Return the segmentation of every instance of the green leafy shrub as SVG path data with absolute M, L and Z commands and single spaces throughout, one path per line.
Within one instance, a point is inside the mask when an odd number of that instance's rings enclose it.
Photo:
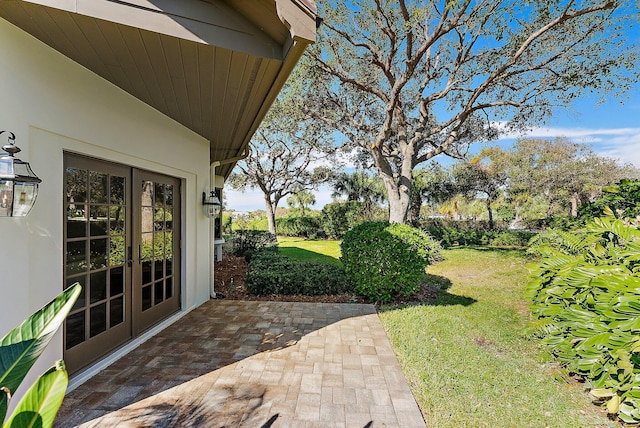
M 257 219 L 252 219 L 246 222 L 246 225 L 244 225 L 243 229 L 249 230 L 264 231 L 268 231 L 269 229 L 268 224 L 268 220 L 265 218 L 259 218 Z
M 300 237 L 312 239 L 317 239 L 327 237 L 323 230 L 319 218 L 306 216 L 290 216 L 276 219 L 276 228 L 279 235 L 287 236 Z
M 276 248 L 270 248 L 256 252 L 251 259 L 246 281 L 247 288 L 250 293 L 256 295 L 282 294 L 287 295 L 317 295 L 349 293 L 353 291 L 351 284 L 343 268 L 338 266 L 315 262 L 300 262 L 287 257 L 280 254 Z
M 277 247 L 277 239 L 275 235 L 267 231 L 255 230 L 238 230 L 234 232 L 232 243 L 231 250 L 234 255 L 242 257 L 249 257 L 258 250 L 269 247 Z
M 489 245 L 494 246 L 512 246 L 523 247 L 527 246 L 530 240 L 535 236 L 536 236 L 537 232 L 526 231 L 522 230 L 507 230 L 503 231 L 494 231 L 489 241 Z
M 579 217 L 574 217 L 564 214 L 558 214 L 551 217 L 544 219 L 540 222 L 543 228 L 548 228 L 558 230 L 562 230 L 566 231 L 584 227 L 585 223 L 584 219 Z
M 381 222 L 365 222 L 347 232 L 341 245 L 342 261 L 346 271 L 354 284 L 356 292 L 372 301 L 388 302 L 398 296 L 406 297 L 416 292 L 425 277 L 425 269 L 428 264 L 441 259 L 438 243 L 425 233 L 408 225 L 392 224 Z
M 533 239 L 531 251 L 541 256 L 541 262 L 533 267 L 530 281 L 527 288 L 527 297 L 532 301 L 532 312 L 538 318 L 534 325 L 537 333 L 548 346 L 550 351 L 569 371 L 584 376 L 593 399 L 605 403 L 609 413 L 616 414 L 623 422 L 640 423 L 640 231 L 637 226 L 615 219 L 609 210 L 610 217 L 593 219 L 582 232 L 549 231 Z
M 363 214 L 363 204 L 359 202 L 351 201 L 347 202 L 336 202 L 325 205 L 322 210 L 322 227 L 327 236 L 332 239 L 342 239 L 349 230 L 361 222 L 361 218 Z
M 440 243 L 443 247 L 448 248 L 454 246 L 482 245 L 503 246 L 518 246 L 522 247 L 527 246 L 530 239 L 537 233 L 535 232 L 520 230 L 490 230 L 483 228 L 481 224 L 474 227 L 467 222 L 455 222 L 431 221 L 425 223 L 422 228 L 425 231 Z
M 624 179 L 613 186 L 607 187 L 602 190 L 602 194 L 593 202 L 583 205 L 580 209 L 580 216 L 586 218 L 591 218 L 602 215 L 606 207 L 610 208 L 618 216 L 632 218 L 640 215 L 640 180 L 634 180 Z
M 224 213 L 223 212 L 221 221 L 222 223 L 222 232 L 223 236 L 229 236 L 233 234 L 233 218 L 228 214 Z
M 444 248 L 461 245 L 481 245 L 484 234 L 482 231 L 470 230 L 462 230 L 441 225 L 432 225 L 423 228 L 424 231 L 441 243 Z

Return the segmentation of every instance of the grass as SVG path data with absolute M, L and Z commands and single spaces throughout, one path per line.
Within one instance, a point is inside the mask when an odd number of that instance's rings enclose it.
M 558 380 L 562 374 L 545 357 L 537 341 L 527 338 L 528 308 L 524 298 L 524 287 L 527 280 L 526 261 L 523 251 L 505 249 L 461 248 L 443 251 L 446 260 L 428 268 L 430 281 L 449 288 L 441 293 L 433 304 L 381 308 L 379 313 L 413 393 L 422 411 L 428 426 L 439 427 L 602 427 L 617 426 L 592 404 L 580 385 L 570 385 Z M 339 241 L 316 241 L 280 237 L 279 242 L 281 252 L 297 259 L 339 263 L 340 250 Z
M 297 260 L 309 262 L 309 261 L 326 263 L 336 265 L 342 265 L 339 259 L 341 254 L 340 249 L 340 241 L 330 240 L 306 240 L 301 238 L 289 237 L 281 237 L 278 238 L 280 253 Z
M 605 415 L 592 405 L 580 385 L 572 386 L 556 380 L 553 364 L 544 364 L 542 350 L 537 343 L 526 336 L 528 310 L 523 295 L 527 274 L 524 255 L 519 250 L 475 249 L 466 248 L 444 251 L 445 261 L 429 268 L 429 274 L 451 282 L 451 288 L 441 293 L 435 304 L 381 308 L 380 316 L 428 426 L 441 427 L 547 427 L 615 426 Z

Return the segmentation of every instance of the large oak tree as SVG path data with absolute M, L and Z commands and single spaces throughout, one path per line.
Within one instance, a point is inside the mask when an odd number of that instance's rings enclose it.
M 324 21 L 316 45 L 310 49 L 305 73 L 308 77 L 300 107 L 306 114 L 340 133 L 346 144 L 357 147 L 369 154 L 386 187 L 392 222 L 406 222 L 416 166 L 439 155 L 462 156 L 468 144 L 497 137 L 499 133 L 520 130 L 544 122 L 557 108 L 570 106 L 575 98 L 592 92 L 604 97 L 625 89 L 637 78 L 638 47 L 624 37 L 626 26 L 636 25 L 633 2 L 621 0 L 356 0 L 346 2 L 333 0 L 319 3 Z

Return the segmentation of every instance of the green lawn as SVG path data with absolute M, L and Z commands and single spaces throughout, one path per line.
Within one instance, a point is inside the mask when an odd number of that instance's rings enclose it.
M 557 380 L 553 364 L 544 362 L 542 351 L 537 342 L 526 337 L 528 310 L 523 297 L 527 274 L 523 252 L 516 250 L 462 248 L 444 251 L 445 261 L 429 268 L 432 279 L 441 284 L 450 283 L 451 287 L 440 295 L 435 304 L 381 308 L 380 317 L 393 345 L 406 377 L 430 427 L 586 427 L 617 426 L 592 405 L 580 386 L 571 386 Z M 279 238 L 281 252 L 301 260 L 323 261 L 338 264 L 340 250 L 338 241 L 310 241 L 294 238 Z
M 541 350 L 536 342 L 526 337 L 528 310 L 523 295 L 527 274 L 523 253 L 516 250 L 453 249 L 444 252 L 446 260 L 429 268 L 429 273 L 446 278 L 452 283 L 451 288 L 440 296 L 435 304 L 381 309 L 380 316 L 427 423 L 434 427 L 513 427 L 571 427 L 616 426 L 592 405 L 580 386 L 571 386 L 555 380 L 553 365 L 544 363 Z
M 280 252 L 284 255 L 302 261 L 314 261 L 337 265 L 341 265 L 339 258 L 341 254 L 340 249 L 340 241 L 330 240 L 306 240 L 301 238 L 289 237 L 285 237 L 279 236 L 278 241 Z

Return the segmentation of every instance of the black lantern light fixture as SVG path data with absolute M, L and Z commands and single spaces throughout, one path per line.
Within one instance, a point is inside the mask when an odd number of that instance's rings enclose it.
M 41 181 L 31 169 L 30 164 L 17 158 L 13 155 L 21 151 L 14 143 L 16 135 L 9 131 L 0 131 L 0 135 L 4 133 L 8 133 L 8 143 L 1 148 L 7 153 L 0 156 L 0 217 L 10 217 L 25 216 L 28 214 L 35 203 L 38 191 L 38 187 Z
M 216 193 L 215 189 L 209 189 L 202 194 L 202 200 L 203 208 L 205 216 L 211 218 L 215 218 L 219 216 L 221 212 L 221 202 Z

